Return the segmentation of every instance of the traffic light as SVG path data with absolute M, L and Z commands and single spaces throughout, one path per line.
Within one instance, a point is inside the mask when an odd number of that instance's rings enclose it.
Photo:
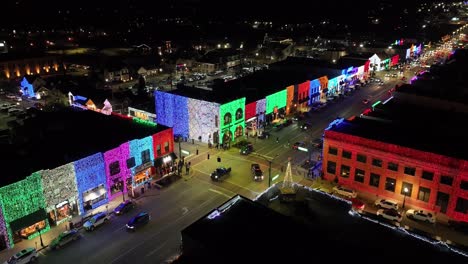
M 218 156 L 217 158 L 217 162 L 221 162 L 221 157 Z

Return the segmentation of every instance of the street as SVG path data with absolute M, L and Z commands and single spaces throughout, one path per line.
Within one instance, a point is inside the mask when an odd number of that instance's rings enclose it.
M 198 180 L 193 180 L 189 182 L 179 181 L 166 189 L 160 190 L 152 190 L 144 198 L 137 200 L 137 208 L 127 214 L 120 216 L 113 215 L 110 221 L 92 232 L 82 231 L 82 238 L 65 246 L 58 250 L 43 249 L 40 253 L 40 262 L 45 263 L 64 263 L 67 259 L 74 263 L 135 263 L 162 263 L 169 258 L 178 254 L 180 243 L 180 231 L 187 226 L 227 200 L 235 194 Z M 140 211 L 146 211 L 152 216 L 149 223 L 133 233 L 126 231 L 125 224 Z M 49 244 L 50 240 L 45 240 L 44 244 Z

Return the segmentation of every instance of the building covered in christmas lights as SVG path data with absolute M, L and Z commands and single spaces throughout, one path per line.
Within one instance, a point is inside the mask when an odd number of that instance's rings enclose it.
M 404 85 L 397 88 L 391 100 L 381 103 L 377 102 L 373 107 L 360 116 L 336 121 L 324 132 L 323 167 L 325 179 L 365 192 L 403 202 L 409 205 L 442 213 L 453 219 L 468 222 L 468 145 L 466 140 L 468 116 L 468 99 L 465 92 L 468 81 L 466 73 L 468 58 L 466 51 L 457 51 L 450 62 L 445 65 L 432 67 L 423 78 L 415 80 L 412 85 Z
M 24 125 L 15 129 L 10 143 L 1 145 L 0 151 L 5 158 L 0 161 L 2 172 L 0 195 L 1 212 L 0 219 L 0 248 L 12 247 L 17 240 L 30 239 L 38 235 L 38 231 L 45 232 L 53 225 L 57 225 L 68 220 L 74 215 L 86 215 L 88 211 L 105 204 L 117 196 L 124 194 L 138 195 L 136 188 L 142 187 L 145 183 L 166 175 L 175 159 L 172 129 L 164 126 L 125 116 L 100 114 L 93 111 L 86 111 L 70 109 L 58 112 L 36 112 L 34 117 L 25 120 Z

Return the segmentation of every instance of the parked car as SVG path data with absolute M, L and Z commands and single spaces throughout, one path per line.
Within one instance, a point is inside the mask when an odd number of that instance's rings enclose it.
M 319 191 L 323 193 L 331 194 L 334 193 L 327 188 L 323 187 L 317 187 L 315 188 L 314 189 L 314 190 Z
M 256 137 L 260 138 L 258 139 L 266 139 L 264 138 L 268 139 L 271 135 L 270 132 L 266 131 L 264 131 Z
M 379 209 L 377 212 L 377 216 L 380 216 L 384 218 L 392 221 L 401 222 L 402 218 L 402 216 L 397 210 L 393 209 Z
M 211 173 L 211 179 L 214 181 L 218 181 L 225 176 L 230 175 L 231 169 L 231 167 L 227 168 L 223 167 L 218 167 L 215 171 Z
M 253 153 L 253 144 L 249 143 L 249 144 L 242 146 L 240 150 L 240 154 L 245 155 L 247 155 L 251 153 L 252 151 Z
M 424 210 L 419 210 L 409 209 L 408 211 L 407 209 L 406 215 L 409 219 L 422 221 L 434 224 L 436 221 L 435 214 Z
M 304 113 L 302 112 L 298 112 L 300 113 L 296 113 L 293 117 L 292 119 L 295 121 L 303 120 L 305 117 Z
M 29 247 L 31 248 L 26 248 L 17 253 L 9 258 L 10 259 L 4 263 L 8 264 L 23 264 L 35 262 L 38 256 L 38 254 L 35 248 L 33 248 Z
M 105 223 L 109 220 L 109 216 L 104 212 L 99 212 L 93 216 L 87 221 L 83 224 L 84 229 L 87 231 L 93 231 L 96 227 L 100 226 Z
M 136 231 L 136 229 L 148 223 L 151 218 L 150 215 L 146 212 L 141 212 L 138 214 L 129 221 L 126 225 L 127 230 L 130 231 Z
M 356 191 L 340 186 L 336 186 L 333 188 L 333 192 L 342 196 L 349 198 L 356 198 L 357 196 L 357 195 Z
M 256 164 L 252 164 L 251 167 L 252 174 L 254 181 L 261 181 L 265 178 L 264 177 L 262 170 L 260 169 L 260 165 L 255 163 Z
M 352 208 L 357 211 L 360 212 L 362 212 L 365 208 L 365 203 L 362 201 L 356 198 L 352 198 L 348 199 L 352 202 Z
M 81 238 L 81 236 L 78 230 L 76 229 L 73 229 L 63 232 L 50 243 L 49 247 L 52 249 L 58 249 L 63 246 L 73 241 L 75 241 Z
M 135 208 L 135 204 L 130 200 L 127 200 L 119 204 L 114 210 L 114 214 L 119 215 L 125 214 L 126 213 L 130 211 L 134 208 Z
M 374 204 L 375 204 L 375 206 L 386 209 L 393 209 L 398 210 L 398 206 L 397 202 L 389 200 L 383 199 L 377 199 Z

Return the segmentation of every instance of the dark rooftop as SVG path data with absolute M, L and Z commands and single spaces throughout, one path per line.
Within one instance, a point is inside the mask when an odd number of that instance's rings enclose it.
M 0 62 L 8 61 L 12 61 L 28 59 L 39 58 L 52 57 L 56 57 L 56 56 L 38 52 L 27 53 L 25 52 L 10 52 L 8 53 L 0 53 Z
M 273 70 L 280 71 L 285 71 L 302 72 L 307 74 L 309 81 L 326 75 L 330 79 L 334 78 L 342 74 L 341 71 L 345 68 L 337 64 L 329 63 L 328 61 L 310 58 L 300 57 L 288 57 L 287 59 L 272 64 L 268 67 Z
M 181 231 L 184 255 L 175 263 L 306 263 L 312 259 L 320 261 L 324 260 L 334 263 L 375 263 L 377 259 L 385 262 L 398 256 L 402 257 L 407 261 L 414 259 L 421 263 L 436 263 L 440 261 L 447 263 L 462 263 L 466 259 L 459 255 L 453 254 L 410 236 L 401 231 L 391 229 L 386 227 L 349 214 L 350 204 L 330 197 L 322 193 L 301 189 L 297 192 L 298 202 L 290 203 L 282 203 L 277 199 L 267 199 L 273 195 L 266 193 L 266 202 L 254 202 L 238 195 Z
M 4 186 L 23 179 L 32 173 L 44 169 L 52 169 L 96 153 L 110 150 L 130 140 L 143 138 L 167 129 L 167 127 L 160 125 L 153 127 L 136 123 L 129 119 L 125 119 L 115 116 L 109 116 L 92 111 L 86 111 L 67 109 L 58 112 L 45 112 L 37 111 L 36 116 L 25 120 L 25 124 L 16 130 L 13 144 L 0 144 L 0 165 L 2 169 L 2 176 L 0 180 L 0 185 Z
M 240 54 L 238 50 L 233 49 L 229 48 L 231 49 L 218 49 L 212 50 L 208 52 L 199 59 L 200 62 L 215 63 L 220 63 L 222 59 L 227 57 L 234 56 L 239 56 L 239 54 Z
M 226 82 L 220 80 L 219 83 L 214 84 L 212 91 L 200 89 L 193 87 L 182 86 L 176 90 L 170 91 L 170 93 L 201 100 L 223 104 L 242 97 L 246 97 L 246 103 L 248 103 L 264 98 L 269 95 L 287 88 L 288 86 L 302 83 L 310 79 L 304 73 L 298 72 L 290 72 L 284 71 L 279 73 L 272 70 L 265 70 L 234 80 Z
M 369 114 L 370 119 L 365 117 L 362 118 L 358 117 L 351 121 L 346 120 L 341 124 L 330 129 L 330 130 L 361 137 L 407 147 L 423 151 L 444 155 L 450 157 L 468 160 L 468 141 L 466 141 L 466 135 L 468 135 L 468 130 L 466 126 L 468 122 L 468 114 L 459 113 L 426 107 L 413 105 L 392 100 L 383 105 L 378 105 L 375 110 Z

